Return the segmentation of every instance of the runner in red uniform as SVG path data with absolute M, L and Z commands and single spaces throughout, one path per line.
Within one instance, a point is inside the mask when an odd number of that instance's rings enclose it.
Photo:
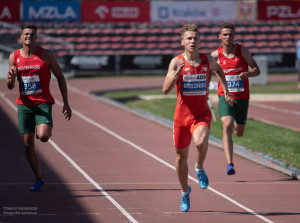
M 184 46 L 184 53 L 172 59 L 163 85 L 163 93 L 168 94 L 176 85 L 177 95 L 177 104 L 175 109 L 173 135 L 174 137 L 174 146 L 176 150 L 176 169 L 181 187 L 182 191 L 180 209 L 184 212 L 188 211 L 190 207 L 190 201 L 189 196 L 192 189 L 188 185 L 188 166 L 187 162 L 190 142 L 192 137 L 197 148 L 197 155 L 195 167 L 196 175 L 200 185 L 203 189 L 207 188 L 209 183 L 207 176 L 204 170 L 203 165 L 207 153 L 208 145 L 208 140 L 210 132 L 211 113 L 207 104 L 208 94 L 208 88 L 211 74 L 211 70 L 214 70 L 224 88 L 226 100 L 230 105 L 234 102 L 228 91 L 224 74 L 221 68 L 211 56 L 207 56 L 198 52 L 200 41 L 200 35 L 198 31 L 198 27 L 192 24 L 187 24 L 182 27 L 180 34 L 181 36 L 181 45 Z
M 228 87 L 230 94 L 234 99 L 234 106 L 229 106 L 225 103 L 223 87 L 219 83 L 218 87 L 219 103 L 219 112 L 223 126 L 223 144 L 227 162 L 227 175 L 233 175 L 236 173 L 233 163 L 233 142 L 232 138 L 233 128 L 235 129 L 235 133 L 238 137 L 243 136 L 246 124 L 249 101 L 249 82 L 248 78 L 257 76 L 260 74 L 260 70 L 252 56 L 246 47 L 234 42 L 234 34 L 235 28 L 233 24 L 227 23 L 221 24 L 219 37 L 222 41 L 222 47 L 219 48 L 211 54 L 220 65 L 225 73 Z M 247 70 L 250 65 L 251 71 Z
M 35 148 L 34 142 L 35 130 L 36 132 L 36 137 L 40 139 L 43 142 L 47 142 L 51 136 L 53 124 L 52 119 L 52 104 L 54 104 L 54 100 L 50 92 L 49 87 L 51 75 L 50 69 L 58 81 L 64 104 L 63 109 L 63 113 L 66 119 L 70 120 L 72 113 L 72 111 L 68 103 L 67 87 L 65 79 L 54 55 L 52 52 L 43 48 L 36 46 L 37 34 L 37 27 L 33 24 L 24 24 L 22 27 L 22 31 L 21 38 L 23 46 L 22 48 L 11 53 L 9 57 L 9 69 L 7 83 L 8 88 L 12 90 L 15 86 L 15 78 L 17 77 L 19 84 L 19 90 L 20 94 L 17 100 L 18 108 L 18 113 L 19 131 L 24 143 L 27 159 L 36 177 L 35 185 L 31 187 L 32 192 L 38 190 L 44 185 L 44 182 L 40 167 L 40 163 Z
M 35 52 L 32 57 L 26 58 L 22 56 L 19 49 L 14 52 L 14 64 L 16 65 L 18 72 L 17 78 L 19 83 L 19 91 L 20 93 L 16 101 L 18 105 L 33 106 L 49 103 L 54 104 L 55 102 L 50 92 L 49 86 L 50 82 L 51 76 L 50 70 L 48 65 L 42 58 L 42 52 L 43 48 L 37 46 Z

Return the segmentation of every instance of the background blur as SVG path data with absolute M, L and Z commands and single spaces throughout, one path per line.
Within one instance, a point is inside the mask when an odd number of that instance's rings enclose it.
M 166 72 L 171 58 L 182 52 L 179 33 L 180 27 L 187 22 L 197 24 L 201 33 L 201 53 L 209 54 L 221 45 L 218 36 L 220 23 L 227 21 L 236 24 L 236 41 L 246 46 L 256 58 L 260 57 L 266 60 L 267 71 L 271 73 L 297 73 L 296 41 L 300 39 L 300 0 L 279 1 L 261 0 L 233 1 L 229 0 L 201 1 L 124 1 L 66 0 L 62 1 L 0 0 L 0 77 L 5 79 L 8 68 L 8 54 L 21 47 L 20 36 L 20 25 L 25 22 L 35 23 L 38 28 L 38 44 L 53 51 L 56 55 L 65 74 L 72 76 L 94 75 L 137 74 L 161 74 Z

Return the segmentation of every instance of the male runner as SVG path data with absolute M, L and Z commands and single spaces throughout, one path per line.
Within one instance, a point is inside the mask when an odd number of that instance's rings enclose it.
M 36 137 L 40 139 L 43 142 L 47 142 L 51 136 L 53 124 L 52 119 L 52 106 L 54 103 L 54 99 L 51 94 L 49 88 L 51 76 L 51 70 L 57 79 L 63 100 L 64 104 L 62 111 L 66 119 L 70 120 L 72 112 L 68 102 L 68 98 L 66 82 L 61 70 L 53 53 L 46 49 L 36 46 L 37 34 L 37 27 L 33 24 L 23 24 L 22 29 L 21 38 L 23 47 L 11 53 L 9 57 L 9 69 L 7 83 L 8 89 L 13 89 L 15 86 L 15 77 L 17 77 L 19 84 L 19 90 L 20 94 L 16 101 L 18 105 L 18 113 L 19 131 L 24 143 L 27 159 L 36 177 L 36 183 L 30 188 L 33 192 L 39 190 L 44 184 L 44 182 L 40 167 L 40 163 L 35 148 L 34 139 L 36 130 Z
M 177 104 L 175 109 L 173 133 L 174 146 L 176 150 L 176 169 L 182 191 L 180 209 L 184 212 L 188 211 L 190 207 L 190 196 L 191 189 L 188 185 L 188 167 L 187 158 L 188 160 L 189 147 L 192 137 L 197 149 L 197 155 L 195 167 L 196 175 L 200 185 L 203 189 L 207 188 L 209 184 L 208 178 L 204 170 L 203 165 L 208 149 L 208 140 L 210 132 L 211 114 L 207 101 L 208 97 L 208 92 L 211 70 L 214 70 L 221 83 L 225 90 L 225 94 L 226 100 L 229 104 L 233 104 L 233 100 L 228 91 L 224 74 L 221 68 L 212 57 L 199 53 L 200 37 L 197 26 L 192 24 L 187 24 L 182 27 L 180 34 L 181 36 L 181 44 L 184 48 L 184 52 L 171 60 L 167 74 L 163 86 L 163 93 L 168 94 L 176 85 L 177 95 Z
M 236 173 L 233 162 L 233 142 L 232 138 L 233 128 L 235 129 L 235 134 L 239 137 L 243 136 L 245 128 L 247 117 L 249 101 L 249 82 L 248 78 L 257 76 L 260 74 L 260 70 L 256 62 L 246 47 L 234 42 L 235 26 L 230 23 L 223 23 L 220 27 L 220 31 L 219 38 L 222 42 L 222 46 L 212 53 L 211 54 L 220 65 L 225 73 L 227 83 L 230 94 L 234 100 L 234 106 L 228 106 L 225 100 L 223 87 L 220 83 L 218 84 L 219 106 L 219 112 L 223 126 L 223 145 L 227 162 L 227 175 L 233 175 Z M 250 65 L 251 71 L 247 70 Z

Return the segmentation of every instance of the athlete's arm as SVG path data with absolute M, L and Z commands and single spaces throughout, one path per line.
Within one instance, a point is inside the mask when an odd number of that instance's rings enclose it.
M 222 86 L 224 91 L 225 97 L 226 100 L 229 105 L 233 106 L 233 99 L 230 94 L 227 85 L 225 75 L 221 67 L 220 66 L 212 56 L 208 56 L 209 63 L 211 70 L 214 70 L 217 77 L 218 77 L 219 81 Z
M 165 80 L 163 84 L 163 92 L 166 94 L 168 94 L 173 88 L 174 87 L 181 72 L 183 67 L 184 67 L 185 63 L 183 59 L 179 59 L 176 57 L 171 60 Z
M 68 95 L 67 86 L 65 78 L 57 61 L 55 56 L 51 51 L 44 49 L 43 50 L 42 54 L 44 59 L 48 64 L 52 72 L 56 78 L 58 82 L 59 88 L 60 89 L 64 104 L 63 107 L 63 111 L 62 111 L 66 119 L 70 120 L 72 115 L 72 111 L 69 105 L 68 99 Z
M 246 78 L 251 77 L 259 76 L 260 74 L 260 70 L 256 62 L 249 51 L 246 47 L 242 46 L 241 50 L 242 56 L 244 60 L 251 68 L 251 70 L 247 72 L 243 72 L 240 74 L 239 75 L 242 80 Z
M 9 57 L 9 69 L 7 77 L 7 83 L 6 81 L 7 86 L 9 89 L 13 89 L 15 86 L 15 78 L 17 75 L 17 69 L 14 63 L 14 53 L 12 52 Z

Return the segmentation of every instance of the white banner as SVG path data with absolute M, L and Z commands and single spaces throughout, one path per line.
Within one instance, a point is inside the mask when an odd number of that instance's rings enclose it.
M 163 2 L 151 1 L 151 21 L 153 22 L 157 21 L 164 22 L 171 21 L 176 22 L 187 21 L 185 22 L 202 21 L 223 21 L 236 20 L 237 6 L 235 1 L 203 1 L 199 2 L 195 1 L 179 1 L 181 2 L 173 1 Z

